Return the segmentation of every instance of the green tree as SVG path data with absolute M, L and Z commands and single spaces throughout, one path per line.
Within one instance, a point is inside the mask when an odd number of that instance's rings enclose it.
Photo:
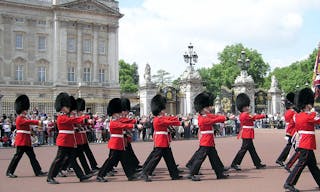
M 241 44 L 236 44 L 234 45 L 226 46 L 222 52 L 218 54 L 219 63 L 215 64 L 210 68 L 203 68 L 199 70 L 200 75 L 202 78 L 204 86 L 206 86 L 207 90 L 214 93 L 216 96 L 220 91 L 220 87 L 223 85 L 229 88 L 231 88 L 234 83 L 235 78 L 240 74 L 240 68 L 237 62 L 241 54 L 241 51 L 244 50 L 248 59 L 250 59 L 250 64 L 248 70 L 248 74 L 252 76 L 255 82 L 258 86 L 262 86 L 264 83 L 265 77 L 270 69 L 269 64 L 264 62 L 261 55 L 255 50 L 246 48 Z
M 168 84 L 172 81 L 172 76 L 170 76 L 170 73 L 164 70 L 161 69 L 157 71 L 155 75 L 152 75 L 153 81 L 158 86 L 161 88 Z
M 120 68 L 119 71 L 119 78 L 120 82 L 121 92 L 124 92 L 133 93 L 138 91 L 139 78 L 138 71 L 138 67 L 136 63 L 131 64 L 127 63 L 123 60 L 120 60 L 119 63 Z
M 279 82 L 279 88 L 283 90 L 286 93 L 293 91 L 295 91 L 297 86 L 301 88 L 302 87 L 307 83 L 310 85 L 312 82 L 314 64 L 316 59 L 317 54 L 317 50 L 315 49 L 309 56 L 307 59 L 301 61 L 297 61 L 293 63 L 289 66 L 280 68 L 278 67 L 273 70 L 268 76 L 265 81 L 264 87 L 269 89 L 271 82 L 271 78 L 273 74 Z

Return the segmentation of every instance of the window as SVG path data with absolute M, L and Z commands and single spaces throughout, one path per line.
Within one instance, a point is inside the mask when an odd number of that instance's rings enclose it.
M 68 70 L 68 81 L 71 82 L 75 82 L 75 68 L 73 67 L 69 67 Z
M 46 50 L 46 36 L 39 36 L 38 39 L 38 50 L 42 51 L 45 50 Z
M 99 81 L 100 83 L 105 82 L 105 70 L 103 69 L 99 69 Z
M 99 41 L 99 54 L 105 54 L 105 41 Z
M 91 53 L 91 39 L 85 39 L 83 43 L 83 52 L 86 53 Z
M 46 21 L 44 20 L 39 20 L 38 23 L 40 25 L 46 25 Z
M 38 81 L 41 82 L 45 82 L 46 80 L 46 68 L 44 67 L 39 67 L 38 70 Z
M 15 18 L 15 21 L 18 23 L 23 23 L 24 21 L 24 19 L 22 18 Z
M 73 37 L 68 37 L 67 40 L 67 50 L 70 52 L 75 52 L 76 50 L 76 39 Z
M 23 35 L 21 34 L 16 34 L 15 41 L 16 50 L 17 49 L 23 49 Z
M 83 79 L 84 82 L 90 82 L 91 81 L 90 72 L 90 68 L 84 68 Z
M 15 80 L 22 81 L 23 79 L 23 66 L 22 65 L 18 65 L 16 68 L 16 73 Z

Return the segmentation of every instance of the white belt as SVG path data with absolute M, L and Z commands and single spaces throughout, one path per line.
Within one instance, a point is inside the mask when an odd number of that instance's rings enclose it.
M 164 131 L 158 131 L 154 133 L 158 135 L 159 134 L 164 135 L 168 135 L 168 132 Z
M 214 131 L 213 130 L 209 130 L 207 131 L 202 131 L 199 133 L 204 134 L 214 134 Z
M 286 123 L 286 125 L 289 125 L 291 123 Z
M 121 138 L 125 137 L 121 134 L 111 134 L 111 137 L 116 137 Z
M 81 131 L 78 133 L 86 133 L 86 131 Z
M 247 129 L 253 129 L 255 127 L 253 126 L 242 126 L 242 128 Z
M 31 131 L 21 130 L 17 130 L 16 133 L 22 133 L 27 134 L 31 134 Z
M 315 131 L 298 131 L 299 134 L 309 134 L 314 135 L 315 133 Z
M 72 130 L 59 130 L 59 133 L 70 134 L 74 134 L 74 131 Z

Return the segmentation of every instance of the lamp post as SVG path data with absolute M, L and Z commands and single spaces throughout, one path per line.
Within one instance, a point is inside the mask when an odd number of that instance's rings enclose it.
M 190 43 L 188 47 L 188 52 L 185 52 L 184 56 L 183 54 L 184 60 L 184 61 L 190 65 L 192 67 L 193 64 L 194 66 L 196 62 L 197 63 L 198 56 L 196 52 L 194 51 L 193 50 L 193 45 Z
M 243 49 L 241 52 L 240 58 L 237 60 L 238 64 L 240 67 L 242 71 L 246 71 L 249 67 L 250 63 L 250 59 L 247 58 L 246 55 L 245 51 Z

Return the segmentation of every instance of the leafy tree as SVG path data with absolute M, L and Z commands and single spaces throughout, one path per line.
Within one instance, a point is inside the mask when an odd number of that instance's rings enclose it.
M 165 85 L 170 83 L 172 80 L 172 76 L 170 76 L 170 73 L 164 70 L 161 69 L 157 71 L 155 75 L 152 75 L 153 81 L 158 86 L 161 88 L 165 86 Z
M 271 78 L 273 74 L 279 82 L 279 88 L 283 90 L 286 93 L 297 90 L 297 86 L 301 88 L 302 87 L 307 83 L 310 85 L 312 84 L 313 70 L 317 54 L 317 50 L 315 49 L 309 56 L 307 59 L 301 61 L 297 61 L 293 63 L 289 66 L 280 68 L 278 67 L 273 70 L 266 79 L 264 86 L 265 88 L 269 88 L 271 83 Z
M 127 63 L 123 60 L 120 60 L 119 63 L 120 68 L 119 71 L 119 76 L 120 82 L 121 92 L 124 92 L 133 93 L 138 91 L 139 78 L 138 71 L 138 67 L 136 63 L 131 64 Z
M 244 50 L 248 59 L 250 59 L 250 64 L 248 70 L 248 74 L 252 76 L 255 82 L 258 86 L 262 86 L 264 82 L 264 78 L 270 69 L 269 64 L 264 62 L 261 55 L 255 50 L 246 48 L 241 44 L 236 44 L 234 45 L 226 46 L 222 52 L 218 54 L 219 63 L 215 64 L 210 68 L 203 68 L 199 70 L 200 75 L 202 78 L 204 86 L 206 87 L 208 91 L 213 92 L 216 96 L 220 91 L 220 87 L 223 85 L 229 88 L 231 88 L 234 83 L 235 78 L 240 74 L 240 68 L 237 62 L 241 54 L 241 51 Z

